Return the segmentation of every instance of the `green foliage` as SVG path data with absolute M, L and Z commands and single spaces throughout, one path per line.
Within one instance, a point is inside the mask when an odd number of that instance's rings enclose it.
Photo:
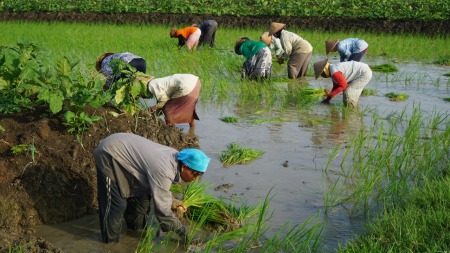
M 7 130 L 2 126 L 0 124 L 0 132 L 3 132 Z
M 394 72 L 398 72 L 398 68 L 395 66 L 391 64 L 387 63 L 388 64 L 384 64 L 378 65 L 370 66 L 371 70 L 378 72 L 389 73 Z
M 246 164 L 260 157 L 265 153 L 263 152 L 265 151 L 246 148 L 239 147 L 239 145 L 238 144 L 233 142 L 229 145 L 228 149 L 222 152 L 219 157 L 220 161 L 222 162 L 224 166 L 230 166 L 236 164 Z
M 120 1 L 106 0 L 101 1 L 75 0 L 5 0 L 0 3 L 0 11 L 23 12 L 29 11 L 36 12 L 54 12 L 67 11 L 113 13 L 148 13 L 209 14 L 219 16 L 225 15 L 246 16 L 274 16 L 333 17 L 374 19 L 382 18 L 391 19 L 447 20 L 450 16 L 450 5 L 449 1 L 433 0 L 426 1 L 420 0 L 401 1 L 395 0 L 374 1 L 368 0 L 353 1 L 335 0 L 314 1 L 316 0 L 298 1 L 291 0 L 283 1 L 251 0 L 247 1 L 231 0 L 214 1 L 210 0 L 198 0 L 194 1 L 178 0 L 169 1 L 161 0 L 124 0 Z
M 449 102 L 450 102 L 450 98 L 443 98 L 444 101 Z
M 389 98 L 390 101 L 405 101 L 409 96 L 407 94 L 401 93 L 397 93 L 392 92 L 385 94 L 385 97 Z
M 38 74 L 36 70 L 42 67 L 42 63 L 38 60 L 39 50 L 35 44 L 31 43 L 26 43 L 19 42 L 16 46 L 8 47 L 4 46 L 0 47 L 0 114 L 9 114 L 19 112 L 25 108 L 32 109 L 32 100 L 31 96 L 35 95 L 38 91 L 39 87 L 36 81 Z

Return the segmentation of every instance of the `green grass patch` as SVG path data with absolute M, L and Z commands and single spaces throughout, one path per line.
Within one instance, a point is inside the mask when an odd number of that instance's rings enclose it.
M 286 122 L 290 121 L 289 119 L 281 118 L 271 118 L 269 119 L 256 119 L 250 122 L 251 124 L 255 124 L 270 123 L 275 123 Z
M 386 94 L 385 93 L 385 98 L 386 97 L 391 101 L 400 102 L 398 101 L 403 101 L 407 100 L 409 96 L 407 94 L 401 93 L 397 93 L 391 92 Z
M 394 65 L 387 63 L 386 64 L 374 65 L 369 67 L 373 70 L 372 71 L 380 72 L 385 73 L 387 73 L 398 72 L 398 68 Z
M 450 72 L 446 73 L 445 72 L 444 76 L 450 77 Z
M 229 145 L 227 150 L 223 151 L 220 155 L 219 158 L 223 165 L 227 167 L 232 165 L 239 164 L 246 164 L 260 157 L 264 154 L 264 151 L 260 150 L 253 149 L 240 147 L 237 143 L 234 142 Z
M 435 64 L 447 66 L 450 66 L 450 55 L 445 55 L 447 56 L 443 56 L 433 62 Z
M 450 102 L 450 98 L 443 98 L 444 101 L 449 102 Z

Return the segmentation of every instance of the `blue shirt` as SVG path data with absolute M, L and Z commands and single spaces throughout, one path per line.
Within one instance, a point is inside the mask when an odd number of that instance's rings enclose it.
M 360 53 L 368 48 L 368 43 L 365 41 L 361 39 L 355 38 L 348 38 L 338 42 L 337 46 L 337 50 L 340 55 L 340 60 L 341 62 L 345 61 L 349 61 L 348 60 L 352 54 Z

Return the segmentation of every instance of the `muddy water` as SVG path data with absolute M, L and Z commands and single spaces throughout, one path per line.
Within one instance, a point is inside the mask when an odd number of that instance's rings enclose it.
M 324 176 L 322 172 L 327 163 L 329 151 L 338 144 L 344 144 L 362 127 L 370 127 L 374 113 L 383 118 L 402 111 L 411 112 L 413 105 L 419 105 L 424 112 L 431 112 L 435 110 L 449 113 L 450 103 L 441 99 L 450 97 L 450 81 L 443 74 L 450 72 L 450 68 L 428 64 L 414 63 L 395 63 L 400 72 L 392 74 L 375 73 L 371 82 L 366 88 L 377 90 L 376 96 L 362 97 L 359 102 L 359 109 L 349 113 L 345 118 L 338 107 L 318 104 L 307 110 L 285 109 L 281 111 L 258 112 L 259 105 L 248 105 L 241 107 L 233 102 L 225 104 L 199 103 L 198 110 L 201 120 L 197 122 L 194 133 L 199 137 L 201 147 L 212 159 L 208 171 L 202 179 L 216 186 L 228 183 L 234 185 L 229 189 L 212 192 L 217 196 L 241 196 L 251 204 L 261 203 L 269 193 L 273 196 L 270 207 L 275 213 L 270 221 L 271 229 L 266 233 L 269 238 L 284 224 L 301 224 L 310 217 L 319 213 L 325 225 L 322 236 L 324 246 L 322 252 L 331 251 L 355 235 L 363 232 L 362 222 L 364 217 L 352 217 L 344 210 L 338 208 L 328 215 L 323 215 L 324 196 L 323 189 L 328 177 L 333 179 L 333 175 Z M 138 235 L 124 232 L 120 244 L 106 245 L 99 242 L 100 235 L 97 215 L 90 215 L 74 221 L 51 226 L 41 226 L 37 228 L 37 235 L 42 236 L 66 252 L 133 252 L 138 242 Z M 244 147 L 264 150 L 265 154 L 259 159 L 247 165 L 238 165 L 224 168 L 218 159 L 219 155 L 232 141 Z M 390 102 L 383 95 L 388 92 L 405 93 L 409 95 L 408 101 L 400 102 Z M 253 119 L 284 118 L 287 122 L 252 124 Z M 319 79 L 309 82 L 313 86 L 331 89 L 330 80 Z M 227 124 L 218 119 L 225 116 L 237 116 L 242 120 L 236 124 Z M 371 59 L 370 65 L 387 63 L 385 59 Z M 342 94 L 332 100 L 333 106 L 342 102 Z M 189 132 L 189 125 L 179 125 L 184 131 Z M 288 160 L 288 167 L 282 166 Z

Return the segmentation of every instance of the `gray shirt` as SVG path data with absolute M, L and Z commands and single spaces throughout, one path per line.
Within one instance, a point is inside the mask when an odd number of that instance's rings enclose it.
M 121 195 L 123 198 L 150 195 L 153 197 L 156 217 L 165 229 L 172 228 L 171 230 L 175 230 L 183 226 L 171 209 L 172 201 L 172 195 L 170 191 L 171 184 L 179 182 L 179 169 L 181 165 L 178 160 L 178 150 L 153 142 L 143 137 L 129 133 L 117 133 L 110 136 L 101 141 L 93 153 L 97 161 L 102 161 L 102 154 L 108 153 L 112 158 L 112 162 L 108 163 L 97 164 L 99 169 L 107 176 L 117 181 Z

